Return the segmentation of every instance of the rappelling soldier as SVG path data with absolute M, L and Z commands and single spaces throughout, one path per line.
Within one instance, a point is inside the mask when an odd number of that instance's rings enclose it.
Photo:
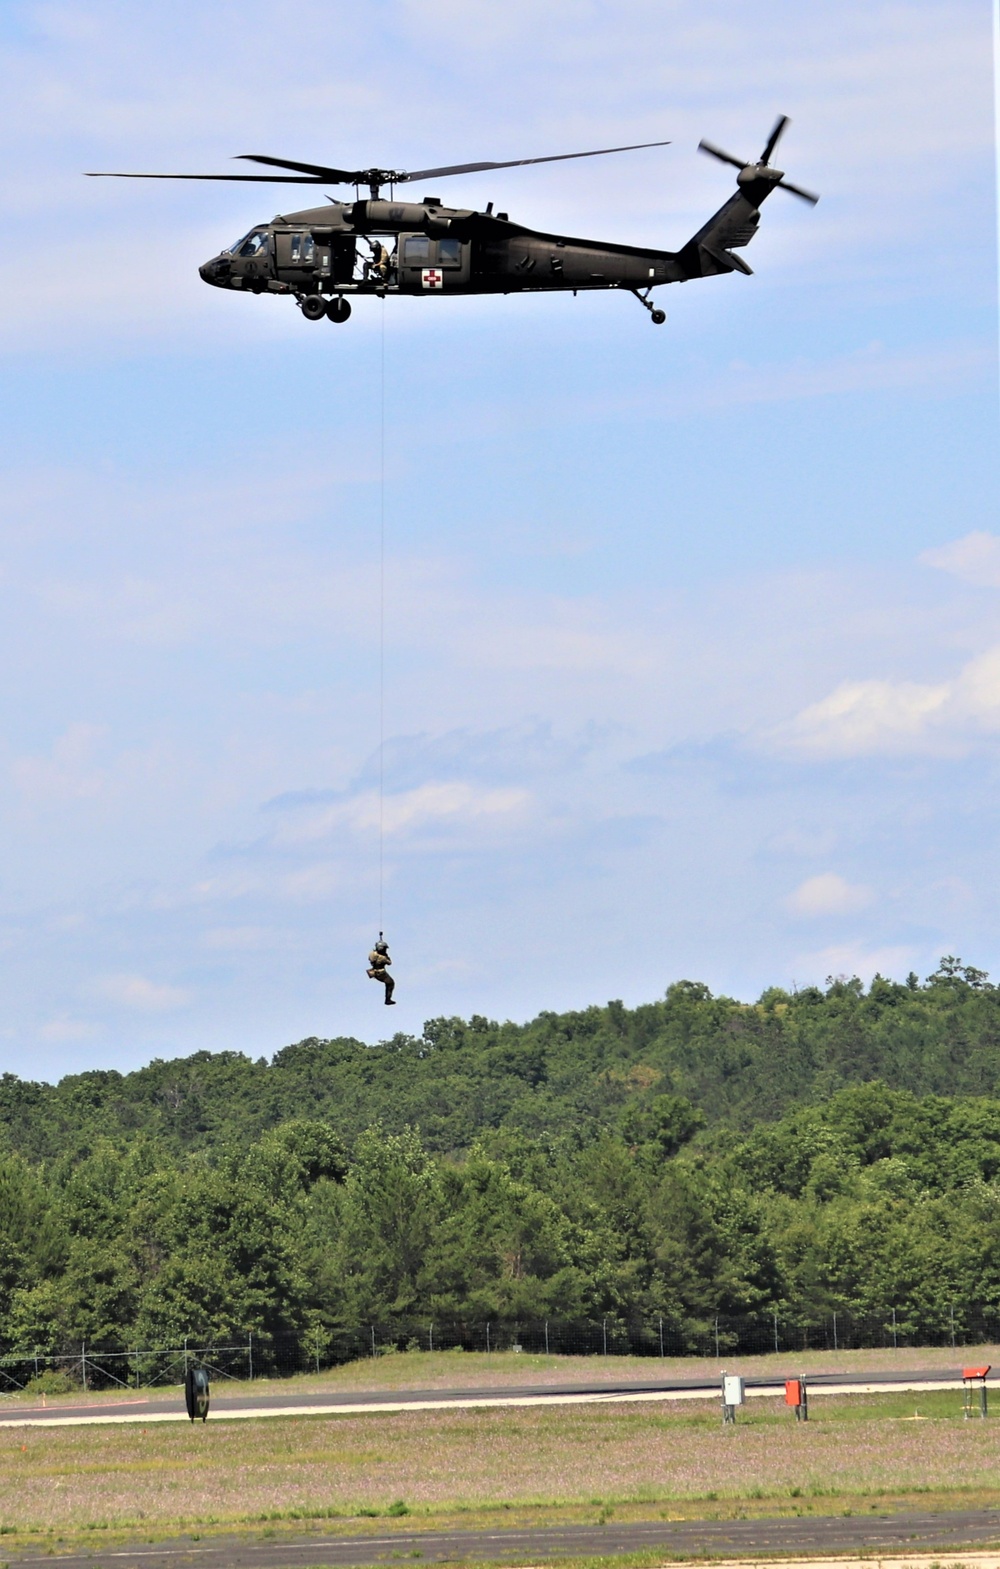
M 369 955 L 369 967 L 366 974 L 381 983 L 385 988 L 384 1005 L 395 1005 L 392 996 L 394 988 L 394 979 L 388 972 L 388 968 L 392 962 L 388 952 L 388 947 L 381 935 Z

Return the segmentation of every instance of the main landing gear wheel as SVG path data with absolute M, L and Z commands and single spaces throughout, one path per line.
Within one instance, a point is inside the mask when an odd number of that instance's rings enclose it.
M 302 315 L 309 321 L 320 321 L 327 315 L 327 303 L 321 295 L 308 295 L 301 302 Z
M 336 296 L 329 301 L 326 312 L 330 320 L 336 323 L 341 324 L 347 321 L 351 315 L 352 307 L 350 301 L 342 296 Z

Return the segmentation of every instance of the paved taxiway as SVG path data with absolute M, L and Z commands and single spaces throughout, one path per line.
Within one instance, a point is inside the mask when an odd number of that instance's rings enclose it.
M 720 1396 L 720 1379 L 660 1379 L 469 1389 L 279 1392 L 227 1396 L 217 1382 L 213 1387 L 211 1419 L 254 1419 L 270 1417 L 371 1414 L 377 1410 L 388 1412 L 501 1407 L 656 1401 L 715 1398 Z M 53 1426 L 187 1421 L 180 1391 L 165 1396 L 140 1395 L 76 1404 L 57 1400 L 38 1406 L 24 1406 L 14 1398 L 0 1399 L 0 1427 L 40 1425 Z M 914 1371 L 891 1369 L 863 1375 L 840 1373 L 812 1374 L 807 1379 L 810 1398 L 827 1394 L 849 1394 L 957 1389 L 961 1384 L 960 1368 Z M 747 1397 L 773 1396 L 783 1390 L 783 1378 L 746 1378 Z
M 5 1559 L 9 1566 L 47 1565 L 64 1569 L 242 1569 L 344 1569 L 418 1558 L 434 1562 L 486 1560 L 531 1564 L 551 1558 L 657 1551 L 673 1557 L 742 1559 L 752 1556 L 799 1555 L 807 1557 L 859 1554 L 900 1557 L 924 1550 L 946 1551 L 1000 1543 L 1000 1510 L 906 1513 L 876 1517 L 843 1516 L 725 1521 L 647 1522 L 513 1530 L 436 1532 L 396 1531 L 379 1535 L 318 1537 L 287 1541 L 232 1539 L 208 1543 L 189 1540 L 72 1554 L 48 1553 L 40 1556 Z

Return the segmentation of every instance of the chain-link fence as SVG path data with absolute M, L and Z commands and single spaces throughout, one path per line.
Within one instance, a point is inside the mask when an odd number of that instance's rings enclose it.
M 592 1320 L 410 1319 L 344 1327 L 322 1327 L 298 1336 L 249 1333 L 220 1340 L 192 1335 L 180 1345 L 164 1347 L 78 1345 L 59 1349 L 12 1347 L 0 1357 L 0 1391 L 78 1389 L 128 1389 L 178 1385 L 192 1361 L 207 1366 L 215 1381 L 243 1381 L 323 1371 L 337 1365 L 398 1351 L 496 1353 L 658 1358 L 730 1356 L 788 1351 L 953 1346 L 1000 1343 L 1000 1309 L 946 1305 L 929 1314 L 898 1307 L 884 1314 L 863 1316 L 833 1309 L 825 1314 L 790 1307 L 752 1315 L 713 1315 L 694 1320 L 655 1316 L 627 1320 L 611 1316 Z

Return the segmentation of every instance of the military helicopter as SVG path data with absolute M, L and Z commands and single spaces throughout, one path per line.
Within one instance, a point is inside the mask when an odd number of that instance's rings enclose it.
M 414 202 L 398 201 L 394 188 L 413 182 L 665 146 L 667 141 L 501 162 L 474 162 L 408 172 L 374 168 L 354 171 L 258 155 L 240 155 L 240 159 L 293 174 L 147 174 L 95 173 L 93 177 L 205 180 L 252 183 L 355 186 L 355 201 L 327 201 L 329 205 L 275 216 L 199 267 L 201 278 L 214 286 L 248 293 L 292 295 L 307 320 L 343 323 L 350 317 L 352 296 L 503 294 L 540 291 L 627 290 L 648 310 L 653 324 L 661 325 L 667 317 L 650 299 L 654 288 L 664 284 L 752 269 L 734 252 L 747 245 L 757 231 L 762 203 L 777 186 L 814 204 L 820 198 L 792 183 L 769 161 L 789 121 L 783 114 L 777 121 L 757 162 L 740 159 L 703 140 L 700 150 L 738 169 L 737 191 L 677 253 L 535 231 L 498 212 L 448 208 L 433 194 Z

